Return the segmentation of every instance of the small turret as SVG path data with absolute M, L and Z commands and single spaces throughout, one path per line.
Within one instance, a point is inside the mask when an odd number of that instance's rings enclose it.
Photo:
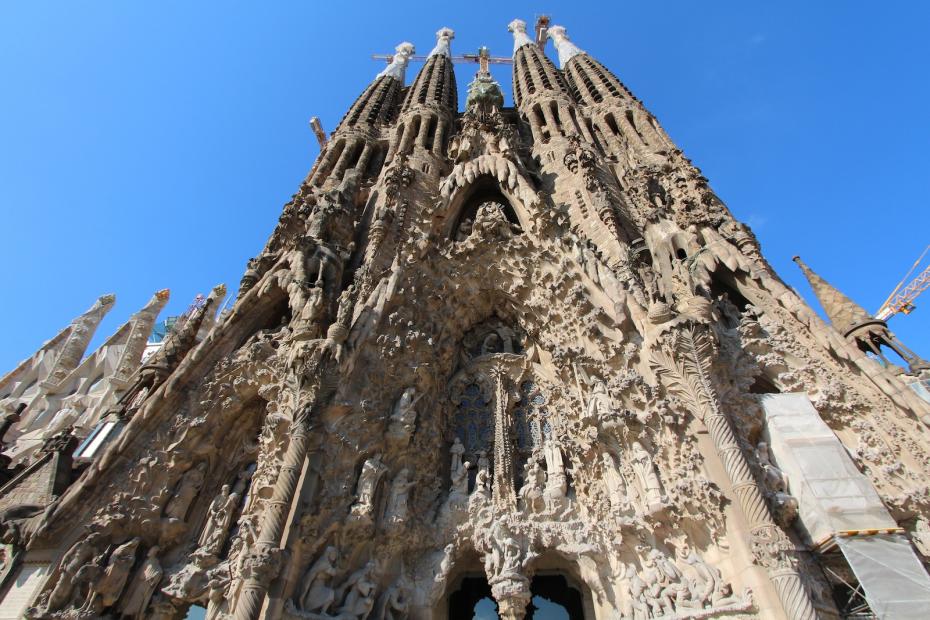
M 799 256 L 792 257 L 804 274 L 834 328 L 862 351 L 874 354 L 887 364 L 889 363 L 881 351 L 881 346 L 889 347 L 908 363 L 909 370 L 915 374 L 930 368 L 929 364 L 907 348 L 889 331 L 886 323 L 871 316 L 868 312 L 826 281 L 807 266 Z

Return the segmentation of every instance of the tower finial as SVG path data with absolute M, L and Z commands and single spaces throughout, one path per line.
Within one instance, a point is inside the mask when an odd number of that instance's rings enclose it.
M 547 32 L 553 41 L 558 53 L 560 68 L 564 68 L 568 61 L 575 56 L 586 52 L 576 46 L 567 36 L 566 30 L 563 26 L 557 25 L 549 28 Z
M 804 274 L 833 326 L 845 336 L 856 327 L 873 319 L 868 312 L 826 281 L 807 266 L 799 256 L 794 256 L 792 260 L 797 263 Z
M 533 41 L 529 37 L 526 30 L 526 22 L 519 19 L 514 19 L 508 26 L 508 30 L 513 33 L 514 41 L 514 54 L 520 48 L 528 44 L 533 44 Z
M 430 57 L 436 55 L 444 55 L 451 58 L 450 42 L 454 37 L 454 31 L 447 27 L 443 27 L 436 33 L 437 39 L 436 45 L 429 54 Z
M 375 77 L 390 76 L 402 83 L 405 81 L 405 71 L 410 58 L 415 52 L 415 48 L 413 44 L 409 42 L 402 42 L 396 46 L 394 55 L 389 65 Z

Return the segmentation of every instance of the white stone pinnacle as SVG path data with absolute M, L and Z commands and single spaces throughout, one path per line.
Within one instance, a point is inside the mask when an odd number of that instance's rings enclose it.
M 430 58 L 432 56 L 441 54 L 451 58 L 451 54 L 450 45 L 451 41 L 454 37 L 454 31 L 447 27 L 443 27 L 436 33 L 437 39 L 436 45 L 429 54 Z
M 552 38 L 558 53 L 560 68 L 564 68 L 567 62 L 576 55 L 586 53 L 579 48 L 569 39 L 563 26 L 556 25 L 548 29 L 548 35 Z
M 514 54 L 520 48 L 528 44 L 534 44 L 527 34 L 525 21 L 518 19 L 514 19 L 508 26 L 508 30 L 513 33 L 514 41 Z
M 413 44 L 409 42 L 402 42 L 396 46 L 393 58 L 389 65 L 375 77 L 388 76 L 395 78 L 403 84 L 405 80 L 405 71 L 410 58 L 415 52 L 415 48 Z

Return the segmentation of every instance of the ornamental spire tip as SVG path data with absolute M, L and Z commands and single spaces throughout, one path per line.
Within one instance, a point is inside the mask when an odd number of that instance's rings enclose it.
M 533 44 L 526 31 L 526 22 L 520 19 L 514 19 L 508 26 L 508 30 L 513 33 L 514 41 L 514 46 L 513 50 L 515 54 L 518 49 L 528 44 Z
M 575 56 L 586 53 L 579 48 L 568 38 L 565 27 L 557 25 L 548 28 L 548 36 L 552 38 L 558 53 L 560 68 L 564 68 L 568 61 Z
M 455 34 L 453 30 L 447 27 L 443 27 L 436 33 L 437 41 L 436 45 L 430 53 L 430 57 L 441 54 L 451 58 L 451 53 L 450 44 Z
M 376 78 L 384 76 L 392 77 L 403 83 L 405 79 L 405 71 L 410 58 L 415 52 L 415 48 L 413 44 L 409 42 L 402 42 L 395 47 L 395 53 L 389 65 L 376 76 Z

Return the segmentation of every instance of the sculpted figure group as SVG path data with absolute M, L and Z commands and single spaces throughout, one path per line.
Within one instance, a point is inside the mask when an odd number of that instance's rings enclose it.
M 311 566 L 302 578 L 300 587 L 295 599 L 289 606 L 298 616 L 310 618 L 337 618 L 341 620 L 361 620 L 368 618 L 375 606 L 377 585 L 376 580 L 377 563 L 372 560 L 350 574 L 338 587 L 334 587 L 335 578 L 345 572 L 337 567 L 338 555 L 335 547 L 329 545 Z M 391 610 L 392 617 L 402 617 L 407 604 L 405 592 L 396 589 L 388 593 L 386 604 L 386 610 Z

